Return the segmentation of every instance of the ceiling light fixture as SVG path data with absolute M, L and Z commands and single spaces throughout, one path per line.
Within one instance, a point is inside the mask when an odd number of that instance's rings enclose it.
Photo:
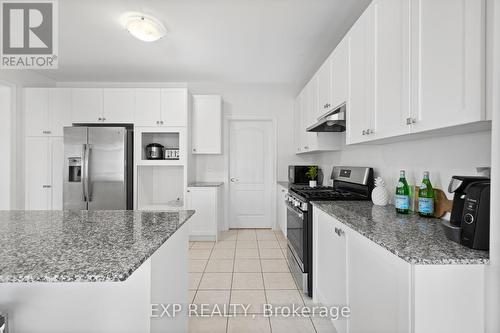
M 152 42 L 157 40 L 165 36 L 167 32 L 166 28 L 159 20 L 152 16 L 141 13 L 134 12 L 132 13 L 125 13 L 121 18 L 122 23 L 127 31 L 135 37 L 143 41 L 148 42 Z

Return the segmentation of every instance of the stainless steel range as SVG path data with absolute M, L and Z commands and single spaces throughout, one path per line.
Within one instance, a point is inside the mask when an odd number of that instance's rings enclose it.
M 322 186 L 313 188 L 306 186 L 291 186 L 286 202 L 287 206 L 287 228 L 288 248 L 287 255 L 290 268 L 295 279 L 298 285 L 302 287 L 304 292 L 312 297 L 312 226 L 314 222 L 312 216 L 312 201 L 360 200 L 370 200 L 374 182 L 373 177 L 373 169 L 366 167 L 334 167 L 331 176 L 333 183 L 333 187 L 324 187 Z

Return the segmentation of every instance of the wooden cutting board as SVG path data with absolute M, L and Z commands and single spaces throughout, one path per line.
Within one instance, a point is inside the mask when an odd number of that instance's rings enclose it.
M 444 216 L 447 212 L 451 213 L 453 201 L 448 199 L 445 193 L 440 189 L 434 189 L 435 196 L 434 211 L 434 215 L 436 218 L 440 218 Z M 414 196 L 415 200 L 415 212 L 418 212 L 418 194 L 420 188 L 416 187 Z

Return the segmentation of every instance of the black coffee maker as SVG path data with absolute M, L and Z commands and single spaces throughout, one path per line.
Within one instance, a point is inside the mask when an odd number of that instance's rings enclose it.
M 470 224 L 467 220 L 469 213 L 465 212 L 467 203 L 472 201 L 477 202 L 480 197 L 489 190 L 489 186 L 490 178 L 479 176 L 453 176 L 450 182 L 448 189 L 449 193 L 454 193 L 453 204 L 450 219 L 450 221 L 442 220 L 442 224 L 448 239 L 472 248 L 485 249 L 484 246 L 478 246 L 476 242 L 472 242 L 464 238 L 464 218 L 466 224 Z M 481 213 L 481 220 L 488 222 L 485 217 L 489 212 L 484 211 L 489 209 L 489 200 L 482 199 L 482 204 L 478 207 L 473 207 L 476 214 Z M 487 226 L 483 223 L 482 227 L 472 231 L 480 231 L 483 235 L 487 227 L 489 230 L 489 222 Z M 467 234 L 471 234 L 470 225 L 466 225 Z M 475 208 L 482 208 L 480 212 Z
M 460 226 L 461 224 L 464 206 L 465 200 L 465 190 L 471 183 L 489 181 L 490 179 L 486 177 L 478 176 L 453 176 L 450 182 L 448 189 L 448 193 L 454 193 L 453 203 L 451 215 L 450 220 L 450 224 L 456 226 Z

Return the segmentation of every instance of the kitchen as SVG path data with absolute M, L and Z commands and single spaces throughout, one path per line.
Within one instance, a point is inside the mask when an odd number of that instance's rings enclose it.
M 273 4 L 224 1 L 214 4 L 149 1 L 57 2 L 59 38 L 59 68 L 30 70 L 0 69 L 3 153 L 11 158 L 2 167 L 2 195 L 0 269 L 0 312 L 7 321 L 7 332 L 84 331 L 158 331 L 165 328 L 180 332 L 285 331 L 316 332 L 365 332 L 498 331 L 499 285 L 497 224 L 489 225 L 489 251 L 475 250 L 447 239 L 442 221 L 418 217 L 416 186 L 420 187 L 423 173 L 428 170 L 432 187 L 443 192 L 433 203 L 452 224 L 456 186 L 449 186 L 453 176 L 491 176 L 493 201 L 498 192 L 498 125 L 498 4 L 495 0 L 445 1 L 323 1 L 313 4 L 295 1 Z M 251 305 L 247 316 L 235 310 L 224 316 L 179 315 L 172 321 L 152 317 L 150 304 Z M 264 305 L 350 306 L 348 318 L 265 316 Z M 312 196 L 299 214 L 313 222 L 295 239 L 286 202 L 297 193 L 296 199 Z M 401 170 L 406 172 L 410 214 L 397 214 L 394 206 Z M 137 39 L 133 26 L 145 21 L 156 29 L 159 39 L 151 43 Z M 63 290 L 72 290 L 82 309 L 61 311 L 66 300 Z M 107 128 L 122 139 L 117 150 L 116 140 L 101 143 Z M 288 166 L 316 166 L 319 173 L 304 180 L 307 170 Z M 455 308 L 474 308 L 469 316 L 457 316 Z M 483 226 L 499 217 L 493 208 L 489 218 L 482 217 Z M 83 311 L 93 318 L 92 325 L 74 314 Z M 349 191 L 351 200 L 338 200 L 338 194 Z M 124 312 L 132 314 L 129 321 L 119 320 Z M 24 318 L 33 319 L 33 327 Z

